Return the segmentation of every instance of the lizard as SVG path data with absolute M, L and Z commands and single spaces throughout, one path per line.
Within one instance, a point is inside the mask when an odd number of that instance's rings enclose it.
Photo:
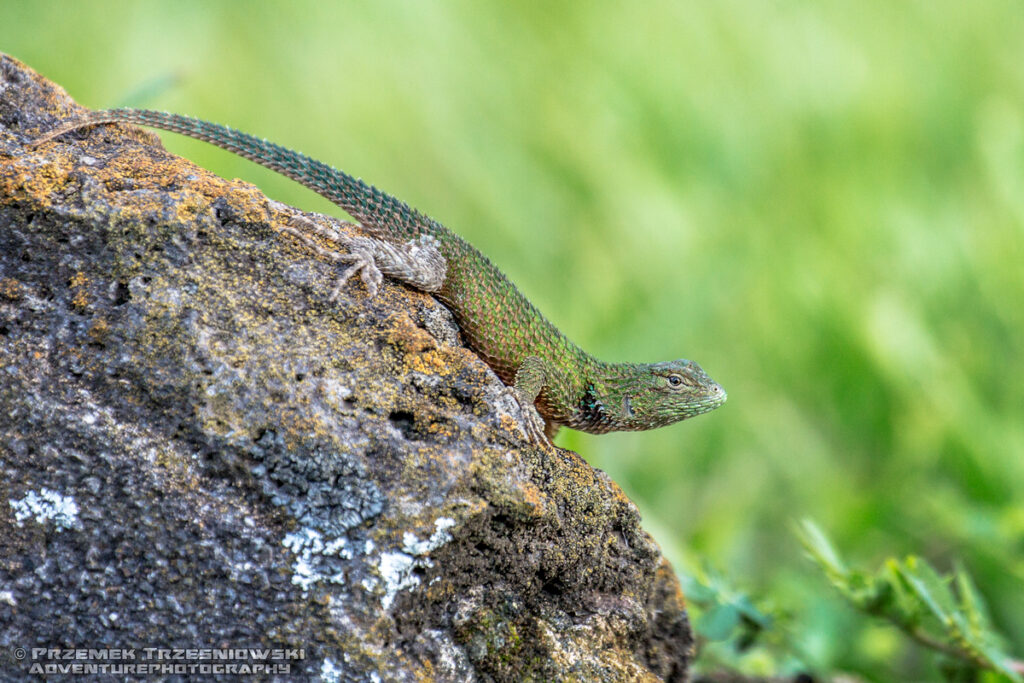
M 338 288 L 357 271 L 373 297 L 384 275 L 435 296 L 453 312 L 467 344 L 510 388 L 523 413 L 523 431 L 532 444 L 548 447 L 560 426 L 597 434 L 658 428 L 710 411 L 725 403 L 727 393 L 694 361 L 683 359 L 650 363 L 606 362 L 593 357 L 571 341 L 537 309 L 487 257 L 454 232 L 400 200 L 355 177 L 298 152 L 223 125 L 181 115 L 142 109 L 114 109 L 88 112 L 57 126 L 29 143 L 35 147 L 83 127 L 115 123 L 135 124 L 182 134 L 217 146 L 284 175 L 328 199 L 357 221 L 365 237 L 347 237 L 310 219 L 302 219 L 307 230 L 344 251 L 326 249 L 295 227 L 284 228 L 316 252 L 338 263 L 351 263 L 339 276 Z

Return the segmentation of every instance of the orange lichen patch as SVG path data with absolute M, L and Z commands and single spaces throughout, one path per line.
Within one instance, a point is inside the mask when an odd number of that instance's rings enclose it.
M 455 434 L 451 424 L 446 422 L 435 422 L 430 423 L 427 428 L 427 432 L 432 434 L 449 437 L 455 436 Z
M 502 414 L 499 418 L 500 424 L 502 429 L 512 434 L 520 435 L 521 431 L 519 423 L 510 416 L 506 414 Z
M 0 297 L 12 301 L 17 301 L 24 297 L 25 289 L 22 283 L 14 278 L 0 278 Z
M 605 488 L 605 482 L 597 483 L 595 471 L 578 455 L 570 451 L 560 451 L 560 470 L 558 480 L 556 485 L 559 490 L 575 496 L 575 492 L 592 490 L 600 486 L 601 490 Z M 618 487 L 612 484 L 615 490 L 615 497 L 617 502 L 629 502 Z
M 29 155 L 18 157 L 0 157 L 0 196 L 14 200 L 31 201 L 44 205 L 48 205 L 55 192 L 64 188 L 71 171 L 77 164 L 70 153 L 50 154 L 43 155 L 42 151 L 36 155 Z
M 106 319 L 98 318 L 93 320 L 87 332 L 93 340 L 99 342 L 103 340 L 109 332 L 110 326 Z
M 115 191 L 125 189 L 146 189 L 166 191 L 175 188 L 188 187 L 186 191 L 178 190 L 171 192 L 170 196 L 215 198 L 224 194 L 228 185 L 226 181 L 196 167 L 189 162 L 171 157 L 163 158 L 156 156 L 152 148 L 126 147 L 123 152 L 111 159 L 103 170 L 102 177 L 108 189 Z M 151 203 L 155 205 L 157 198 L 147 201 L 145 195 L 133 193 L 124 198 L 123 204 L 137 204 L 140 211 L 146 211 Z M 194 204 L 189 201 L 184 208 L 189 210 Z M 190 218 L 192 214 L 186 213 L 182 218 Z
M 280 426 L 285 445 L 289 448 L 300 448 L 302 440 L 313 436 L 319 439 L 329 438 L 322 420 L 294 413 L 282 414 L 277 426 Z
M 417 326 L 407 314 L 397 314 L 389 317 L 387 341 L 398 349 L 410 354 L 419 354 L 436 348 L 436 341 L 429 333 Z
M 439 581 L 430 583 L 426 590 L 428 600 L 436 602 L 444 601 L 446 602 L 456 597 L 455 588 L 450 582 L 444 581 Z
M 268 199 L 256 186 L 241 180 L 226 181 L 216 176 L 212 177 L 223 184 L 223 194 L 231 204 L 239 219 L 248 222 L 258 222 L 266 220 Z M 211 180 L 211 186 L 215 185 Z
M 188 223 L 197 216 L 202 214 L 209 206 L 209 202 L 206 196 L 190 190 L 172 193 L 168 194 L 176 199 L 174 221 L 181 223 Z
M 85 273 L 80 272 L 71 277 L 69 284 L 74 291 L 74 296 L 71 303 L 75 307 L 79 309 L 87 308 L 91 301 L 88 288 L 88 278 Z
M 476 365 L 480 358 L 474 351 L 462 346 L 448 347 L 451 355 L 451 363 L 459 365 Z M 485 372 L 479 375 L 479 379 L 482 384 L 489 381 L 490 374 Z
M 125 146 L 119 150 L 119 153 L 109 159 L 103 169 L 104 180 L 109 184 L 114 183 L 114 187 L 119 188 L 130 181 L 133 188 L 166 189 L 181 185 L 185 175 L 181 166 L 188 162 L 170 163 L 172 158 L 157 159 L 155 150 L 149 147 Z
M 523 506 L 533 512 L 535 516 L 541 517 L 546 513 L 548 506 L 548 497 L 537 486 L 530 482 L 524 482 L 520 488 L 522 495 L 522 500 Z
M 415 664 L 419 667 L 411 673 L 415 676 L 415 680 L 421 683 L 431 683 L 439 679 L 433 663 L 429 660 L 423 660 Z
M 142 189 L 167 192 L 169 188 L 188 188 L 169 192 L 169 196 L 179 200 L 172 203 L 177 212 L 175 219 L 180 222 L 188 222 L 205 210 L 213 199 L 227 196 L 244 220 L 257 221 L 266 219 L 261 205 L 266 202 L 262 194 L 252 185 L 238 181 L 228 181 L 185 160 L 167 154 L 150 146 L 127 145 L 93 172 L 110 192 L 110 199 L 130 218 L 139 218 L 151 215 L 168 205 L 164 197 L 136 192 L 122 192 Z
M 627 505 L 633 505 L 632 501 L 629 498 L 615 482 L 609 479 L 605 484 L 608 490 L 613 496 L 616 503 Z
M 439 396 L 435 399 L 437 405 L 442 408 L 450 410 L 458 410 L 459 404 L 458 400 L 450 396 Z
M 442 375 L 447 373 L 452 369 L 443 354 L 435 350 L 431 350 L 423 353 L 413 354 L 409 354 L 405 356 L 405 363 L 409 370 L 417 372 Z
M 79 309 L 83 309 L 87 308 L 90 302 L 87 290 L 81 289 L 76 292 L 74 297 L 71 302 L 74 307 Z

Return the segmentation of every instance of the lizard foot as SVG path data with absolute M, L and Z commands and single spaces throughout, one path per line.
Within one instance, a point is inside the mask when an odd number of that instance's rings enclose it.
M 516 392 L 513 389 L 513 395 L 521 409 L 522 419 L 521 428 L 528 443 L 539 448 L 546 450 L 554 448 L 553 444 L 546 434 L 546 423 L 533 404 L 525 404 L 516 396 Z
M 319 256 L 335 263 L 351 263 L 340 275 L 329 297 L 330 302 L 337 298 L 342 288 L 352 275 L 359 273 L 371 298 L 375 296 L 383 278 L 381 271 L 378 267 L 371 246 L 359 242 L 372 242 L 367 238 L 349 238 L 333 227 L 299 214 L 289 213 L 289 219 L 292 224 L 284 224 L 280 226 L 283 231 L 291 235 Z M 311 234 L 321 238 L 329 243 L 348 250 L 348 253 L 326 248 L 312 238 Z
M 352 264 L 339 275 L 328 299 L 333 302 L 338 298 L 344 285 L 352 275 L 359 273 L 362 280 L 367 289 L 370 298 L 375 297 L 383 278 L 382 272 L 378 267 L 371 248 L 363 244 L 359 244 L 360 240 L 370 241 L 365 238 L 356 238 L 351 241 L 349 254 L 337 254 L 337 260 Z

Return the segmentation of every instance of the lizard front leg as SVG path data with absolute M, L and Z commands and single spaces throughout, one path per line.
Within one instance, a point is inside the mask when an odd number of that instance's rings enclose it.
M 553 447 L 552 440 L 559 427 L 556 423 L 544 419 L 537 410 L 535 403 L 542 389 L 549 384 L 555 369 L 549 361 L 537 356 L 528 356 L 522 362 L 517 370 L 512 389 L 513 395 L 518 403 L 522 412 L 525 434 L 532 444 L 542 447 Z

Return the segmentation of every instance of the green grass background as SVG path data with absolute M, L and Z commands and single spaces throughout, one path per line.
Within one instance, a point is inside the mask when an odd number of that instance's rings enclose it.
M 382 2 L 35 2 L 0 2 L 0 47 L 62 85 L 87 107 L 142 105 L 195 115 L 258 134 L 358 174 L 447 224 L 490 256 L 551 319 L 589 351 L 607 359 L 647 361 L 692 357 L 728 389 L 730 401 L 716 412 L 660 431 L 593 437 L 564 431 L 559 440 L 608 472 L 641 507 L 646 524 L 681 572 L 707 560 L 741 586 L 793 614 L 793 638 L 809 667 L 853 671 L 872 680 L 929 680 L 936 670 L 892 629 L 861 618 L 844 608 L 800 552 L 790 522 L 809 515 L 820 523 L 847 555 L 873 565 L 887 556 L 918 552 L 945 569 L 958 559 L 974 574 L 1015 654 L 1024 656 L 1024 6 L 1015 0 L 893 2 L 873 0 L 592 3 Z M 253 180 L 275 199 L 337 214 L 326 201 L 265 170 L 202 144 L 165 135 L 167 147 L 225 176 Z M 760 653 L 747 659 L 752 669 L 775 667 L 783 659 Z

